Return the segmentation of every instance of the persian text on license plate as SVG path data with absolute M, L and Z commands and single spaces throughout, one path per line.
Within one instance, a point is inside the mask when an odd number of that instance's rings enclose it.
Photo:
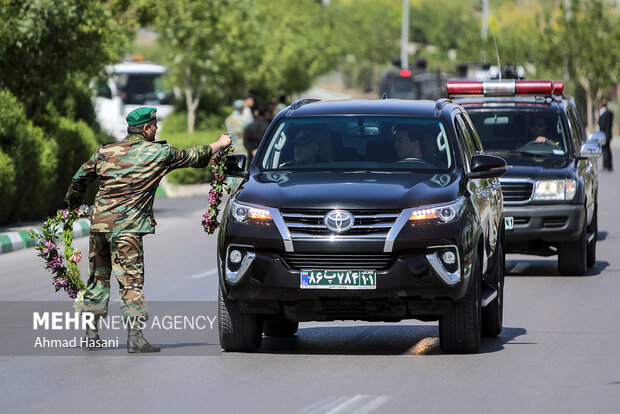
M 302 270 L 300 274 L 300 288 L 309 289 L 376 289 L 376 271 L 372 270 Z

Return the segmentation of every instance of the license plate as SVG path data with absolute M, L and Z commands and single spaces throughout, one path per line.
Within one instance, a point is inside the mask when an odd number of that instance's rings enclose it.
M 513 230 L 514 228 L 514 217 L 505 217 L 505 229 L 508 230 Z
M 300 274 L 300 288 L 305 289 L 376 289 L 376 271 L 372 270 L 302 270 Z

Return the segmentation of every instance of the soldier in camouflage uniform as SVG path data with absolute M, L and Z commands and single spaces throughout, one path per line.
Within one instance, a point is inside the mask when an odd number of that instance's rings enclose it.
M 84 298 L 83 311 L 94 313 L 96 321 L 106 316 L 110 291 L 110 274 L 113 269 L 119 284 L 122 318 L 129 325 L 127 347 L 128 352 L 159 352 L 160 348 L 153 346 L 144 339 L 140 328 L 148 318 L 145 301 L 142 291 L 144 279 L 143 254 L 143 235 L 154 232 L 155 224 L 152 209 L 156 190 L 163 176 L 176 168 L 197 167 L 207 167 L 212 154 L 231 144 L 231 136 L 223 135 L 213 144 L 181 150 L 170 146 L 164 141 L 154 141 L 157 125 L 156 108 L 138 108 L 127 115 L 128 135 L 123 141 L 101 145 L 89 160 L 84 163 L 73 177 L 65 199 L 71 208 L 78 206 L 88 185 L 99 176 L 100 186 L 96 197 L 91 223 L 89 246 L 89 277 Z M 86 335 L 89 345 L 85 349 L 94 349 L 100 341 L 97 329 L 88 329 Z

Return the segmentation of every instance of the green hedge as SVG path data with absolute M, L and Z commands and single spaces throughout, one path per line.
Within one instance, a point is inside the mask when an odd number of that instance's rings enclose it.
M 99 143 L 92 129 L 83 121 L 76 121 L 63 117 L 54 118 L 48 116 L 42 120 L 43 127 L 57 144 L 57 151 L 56 156 L 59 161 L 55 173 L 52 193 L 51 191 L 49 201 L 53 209 L 64 206 L 64 196 L 73 176 L 79 167 L 91 157 L 93 153 L 99 145 Z M 96 191 L 97 183 L 92 183 L 89 188 L 89 197 L 86 198 L 92 202 L 92 197 Z
M 59 208 L 64 207 L 63 199 L 71 179 L 81 164 L 87 160 L 105 137 L 100 132 L 97 136 L 84 121 L 74 121 L 65 117 L 40 116 L 37 127 L 26 117 L 22 106 L 12 94 L 4 89 L 0 92 L 0 224 L 29 220 L 40 220 L 53 213 Z M 88 199 L 92 200 L 97 185 L 91 185 Z
M 0 90 L 0 147 L 6 160 L 7 168 L 2 168 L 3 180 L 12 175 L 13 179 L 14 190 L 8 189 L 10 200 L 1 200 L 2 208 L 0 212 L 0 222 L 5 223 L 10 221 L 35 219 L 44 216 L 48 210 L 49 203 L 48 199 L 50 188 L 53 182 L 58 161 L 56 156 L 58 147 L 55 141 L 44 139 L 43 129 L 34 126 L 24 115 L 23 107 L 11 93 L 6 90 Z

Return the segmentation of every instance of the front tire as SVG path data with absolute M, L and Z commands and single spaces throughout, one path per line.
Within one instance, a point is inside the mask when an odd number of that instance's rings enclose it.
M 565 275 L 572 275 L 579 276 L 584 275 L 587 269 L 587 252 L 588 248 L 587 243 L 587 232 L 586 221 L 585 218 L 582 230 L 578 240 L 571 242 L 561 243 L 558 250 L 558 269 L 560 274 Z
M 220 285 L 219 291 L 218 304 L 218 318 L 220 342 L 221 346 L 224 351 L 237 352 L 252 352 L 257 350 L 260 346 L 262 342 L 262 320 L 256 314 L 246 314 L 241 312 L 237 301 L 229 299 L 224 294 Z
M 482 308 L 481 331 L 482 336 L 487 337 L 496 337 L 501 333 L 503 321 L 503 301 L 505 258 L 501 244 L 498 243 L 496 254 L 496 262 L 493 271 L 493 276 L 489 282 L 497 291 L 497 297 L 485 307 Z
M 440 339 L 440 345 L 441 349 L 448 353 L 474 353 L 478 351 L 480 345 L 481 331 L 481 269 L 478 258 L 475 256 L 470 279 L 469 290 L 464 300 L 452 304 L 448 313 L 440 317 L 439 323 Z

